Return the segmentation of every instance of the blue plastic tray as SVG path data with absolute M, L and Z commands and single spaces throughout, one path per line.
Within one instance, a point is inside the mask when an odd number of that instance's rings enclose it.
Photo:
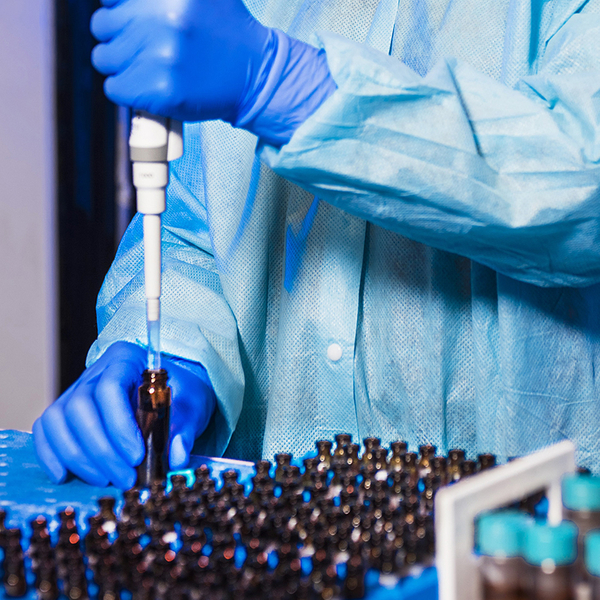
M 113 495 L 117 500 L 117 511 L 121 508 L 122 498 L 121 491 L 114 487 L 96 487 L 88 485 L 75 478 L 61 485 L 52 484 L 37 463 L 31 434 L 9 430 L 0 430 L 0 506 L 8 512 L 7 527 L 19 527 L 24 531 L 24 547 L 31 534 L 29 522 L 39 515 L 44 515 L 48 521 L 50 533 L 55 543 L 59 523 L 57 513 L 69 505 L 76 510 L 81 534 L 85 535 L 87 528 L 87 518 L 98 511 L 97 501 L 101 496 Z M 437 577 L 434 567 L 423 571 L 419 576 L 405 578 L 394 589 L 387 589 L 376 584 L 369 586 L 368 600 L 437 600 Z M 254 466 L 251 462 L 193 456 L 188 469 L 182 472 L 192 481 L 194 468 L 206 463 L 211 469 L 212 475 L 220 481 L 220 473 L 232 468 L 239 470 L 241 482 L 249 486 L 251 477 L 254 473 Z M 26 600 L 35 600 L 36 594 L 32 591 L 26 596 Z M 0 597 L 4 597 L 1 586 Z

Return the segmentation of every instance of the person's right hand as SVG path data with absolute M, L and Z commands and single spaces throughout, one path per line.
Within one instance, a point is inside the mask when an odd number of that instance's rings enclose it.
M 33 426 L 35 449 L 42 467 L 55 483 L 62 483 L 71 472 L 92 485 L 105 486 L 111 483 L 123 489 L 131 488 L 136 482 L 136 467 L 144 457 L 143 440 L 133 412 L 137 402 L 137 388 L 142 382 L 142 373 L 146 366 L 147 350 L 141 347 L 127 342 L 118 342 L 109 347 L 99 360 L 86 370 L 74 384 L 55 402 L 49 406 Z M 173 470 L 185 467 L 195 440 L 206 428 L 216 405 L 216 398 L 206 371 L 200 364 L 163 357 L 163 366 L 169 373 L 168 383 L 172 390 L 170 445 L 170 465 Z
M 103 7 L 94 13 L 90 29 L 100 44 L 93 50 L 92 61 L 96 69 L 108 77 L 105 83 L 106 96 L 118 104 L 185 121 L 220 119 L 235 121 L 241 105 L 260 83 L 257 79 L 262 73 L 265 60 L 270 63 L 276 40 L 270 30 L 252 17 L 242 0 L 102 0 Z
M 338 88 L 330 74 L 324 51 L 290 37 L 281 31 L 264 26 L 250 14 L 243 0 L 101 0 L 103 7 L 94 12 L 90 30 L 100 43 L 93 50 L 92 61 L 96 69 L 106 76 L 105 91 L 108 98 L 118 104 L 183 121 L 197 121 L 219 119 L 249 130 L 268 143 L 278 146 L 288 143 L 294 132 Z

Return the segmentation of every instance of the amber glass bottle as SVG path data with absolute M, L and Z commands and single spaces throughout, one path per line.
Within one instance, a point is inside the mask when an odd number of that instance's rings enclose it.
M 168 450 L 170 415 L 171 397 L 171 390 L 167 385 L 167 370 L 144 370 L 143 375 L 143 383 L 138 389 L 138 405 L 136 413 L 136 419 L 142 433 L 146 450 L 144 459 L 137 469 L 137 486 L 143 488 L 149 488 L 155 480 L 164 481 L 168 470 Z
M 483 587 L 483 600 L 528 600 L 530 589 L 527 578 L 528 572 L 527 566 L 522 557 L 525 533 L 528 527 L 533 526 L 533 519 L 522 513 L 507 511 L 484 513 L 477 521 L 477 544 L 480 556 L 480 561 L 479 565 Z
M 600 600 L 600 530 L 596 530 L 589 533 L 585 536 L 585 563 L 589 579 L 589 597 L 593 600 Z
M 575 570 L 573 566 L 577 557 L 577 528 L 571 521 L 563 521 L 560 525 L 554 526 L 540 522 L 528 528 L 525 533 L 524 546 L 524 557 L 529 565 L 529 571 L 533 589 L 527 597 L 532 600 L 576 600 L 575 587 Z
M 585 572 L 584 555 L 584 538 L 590 531 L 600 529 L 600 477 L 578 474 L 569 474 L 562 481 L 562 496 L 565 509 L 565 518 L 575 523 L 578 529 L 578 557 L 576 566 L 579 578 L 584 580 L 588 578 Z

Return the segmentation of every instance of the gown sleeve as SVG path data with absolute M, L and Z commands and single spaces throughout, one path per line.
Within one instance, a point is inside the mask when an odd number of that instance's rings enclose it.
M 320 34 L 319 41 L 338 89 L 297 129 L 288 145 L 278 148 L 263 144 L 259 149 L 262 159 L 281 175 L 341 209 L 417 241 L 473 259 L 515 279 L 543 286 L 587 286 L 600 281 L 600 15 L 574 14 L 550 40 L 534 75 L 522 78 L 513 89 L 477 71 L 464 62 L 451 58 L 442 60 L 423 78 L 395 58 L 333 34 Z

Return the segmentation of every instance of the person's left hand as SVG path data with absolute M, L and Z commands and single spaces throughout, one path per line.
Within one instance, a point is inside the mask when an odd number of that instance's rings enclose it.
M 33 431 L 35 448 L 40 463 L 52 481 L 62 483 L 70 472 L 92 485 L 105 486 L 110 482 L 124 489 L 132 487 L 136 480 L 136 467 L 144 457 L 144 443 L 135 418 L 138 386 L 142 383 L 142 372 L 146 368 L 147 350 L 129 342 L 117 342 L 110 346 L 94 364 L 85 370 L 78 380 L 53 403 L 34 424 Z M 207 426 L 216 406 L 216 397 L 206 371 L 202 365 L 181 359 L 162 357 L 163 367 L 168 371 L 168 383 L 172 391 L 169 462 L 172 470 L 186 467 L 195 440 Z

